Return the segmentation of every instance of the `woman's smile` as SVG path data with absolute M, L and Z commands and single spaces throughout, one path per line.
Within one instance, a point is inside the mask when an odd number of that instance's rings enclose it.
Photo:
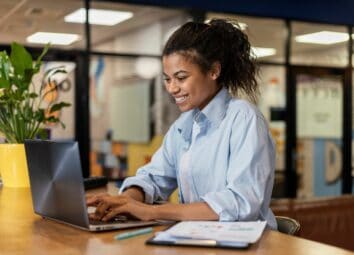
M 175 101 L 177 105 L 182 104 L 186 101 L 188 97 L 186 96 L 181 96 L 179 97 L 174 97 L 175 99 Z

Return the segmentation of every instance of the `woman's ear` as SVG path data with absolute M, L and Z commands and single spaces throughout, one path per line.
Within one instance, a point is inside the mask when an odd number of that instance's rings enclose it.
M 212 80 L 218 80 L 216 79 L 220 76 L 221 70 L 221 65 L 219 61 L 217 61 L 213 63 L 211 67 L 210 73 Z

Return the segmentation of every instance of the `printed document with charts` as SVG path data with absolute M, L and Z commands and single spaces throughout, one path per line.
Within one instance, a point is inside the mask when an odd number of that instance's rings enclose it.
M 157 244 L 160 242 L 167 242 L 171 244 L 187 244 L 204 246 L 206 244 L 210 244 L 210 242 L 214 244 L 208 246 L 225 247 L 227 246 L 232 247 L 245 247 L 251 243 L 255 243 L 261 236 L 266 225 L 266 221 L 240 222 L 227 222 L 205 221 L 186 221 L 178 223 L 165 231 L 157 233 L 153 240 Z

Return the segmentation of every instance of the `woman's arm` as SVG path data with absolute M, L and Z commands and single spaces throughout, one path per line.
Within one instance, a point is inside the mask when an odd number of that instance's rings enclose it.
M 176 189 L 177 185 L 174 155 L 176 154 L 176 132 L 174 127 L 172 126 L 165 136 L 161 146 L 154 154 L 150 162 L 138 169 L 136 175 L 131 177 L 127 177 L 120 188 L 121 194 L 132 187 L 140 187 L 143 193 L 145 203 L 151 204 L 156 200 L 166 201 L 172 192 Z
M 181 221 L 182 220 L 218 220 L 219 218 L 217 214 L 204 202 L 200 202 L 188 204 L 171 204 L 171 203 L 159 205 L 150 205 L 136 200 L 127 194 L 122 194 L 117 196 L 101 195 L 89 198 L 88 205 L 96 206 L 96 210 L 94 214 L 90 214 L 90 218 L 98 220 L 108 221 L 120 214 L 129 214 L 141 220 L 156 220 L 160 219 Z M 131 190 L 135 195 L 140 193 L 135 193 L 140 191 L 135 190 Z
M 275 155 L 274 146 L 265 121 L 258 111 L 247 110 L 237 114 L 233 122 L 232 130 L 229 141 L 230 151 L 228 162 L 228 167 L 226 177 L 226 188 L 209 192 L 201 196 L 202 200 L 206 202 L 219 216 L 219 221 L 249 221 L 261 219 L 265 219 L 274 227 L 274 217 L 269 208 L 270 199 L 273 186 Z
M 150 220 L 154 220 L 161 219 L 181 221 L 182 220 L 218 220 L 218 215 L 209 207 L 207 203 L 203 202 L 197 202 L 199 203 L 183 204 L 177 204 L 167 203 L 160 205 L 152 205 L 149 209 L 149 215 Z M 144 194 L 143 190 L 139 187 L 133 186 L 124 191 L 122 194 L 129 196 L 135 200 L 140 202 L 144 202 Z
M 152 219 L 155 220 L 162 219 L 179 221 L 188 220 L 218 220 L 219 216 L 209 207 L 207 203 L 203 202 L 195 202 L 197 203 L 183 204 L 175 204 L 169 203 L 161 205 L 153 205 L 152 215 Z
M 122 194 L 126 195 L 132 198 L 137 201 L 142 202 L 145 200 L 145 196 L 144 192 L 141 187 L 135 186 L 133 186 L 125 190 Z

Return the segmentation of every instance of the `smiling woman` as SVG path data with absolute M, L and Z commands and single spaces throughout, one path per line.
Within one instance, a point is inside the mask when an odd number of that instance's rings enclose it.
M 166 90 L 174 99 L 182 114 L 169 129 L 160 148 L 154 155 L 150 163 L 140 168 L 135 177 L 127 178 L 122 185 L 120 196 L 101 195 L 89 198 L 87 204 L 97 206 L 96 212 L 89 216 L 97 220 L 108 220 L 123 212 L 143 220 L 161 219 L 174 220 L 204 220 L 237 221 L 265 220 L 271 228 L 276 228 L 275 218 L 269 206 L 273 185 L 275 156 L 274 147 L 265 119 L 255 106 L 237 97 L 237 94 L 242 93 L 255 100 L 257 96 L 258 85 L 255 78 L 256 66 L 250 52 L 250 44 L 247 37 L 238 26 L 224 20 L 213 20 L 207 23 L 188 22 L 173 33 L 167 42 L 163 51 L 163 71 Z M 153 203 L 167 199 L 178 186 L 180 204 L 171 204 L 153 205 Z

